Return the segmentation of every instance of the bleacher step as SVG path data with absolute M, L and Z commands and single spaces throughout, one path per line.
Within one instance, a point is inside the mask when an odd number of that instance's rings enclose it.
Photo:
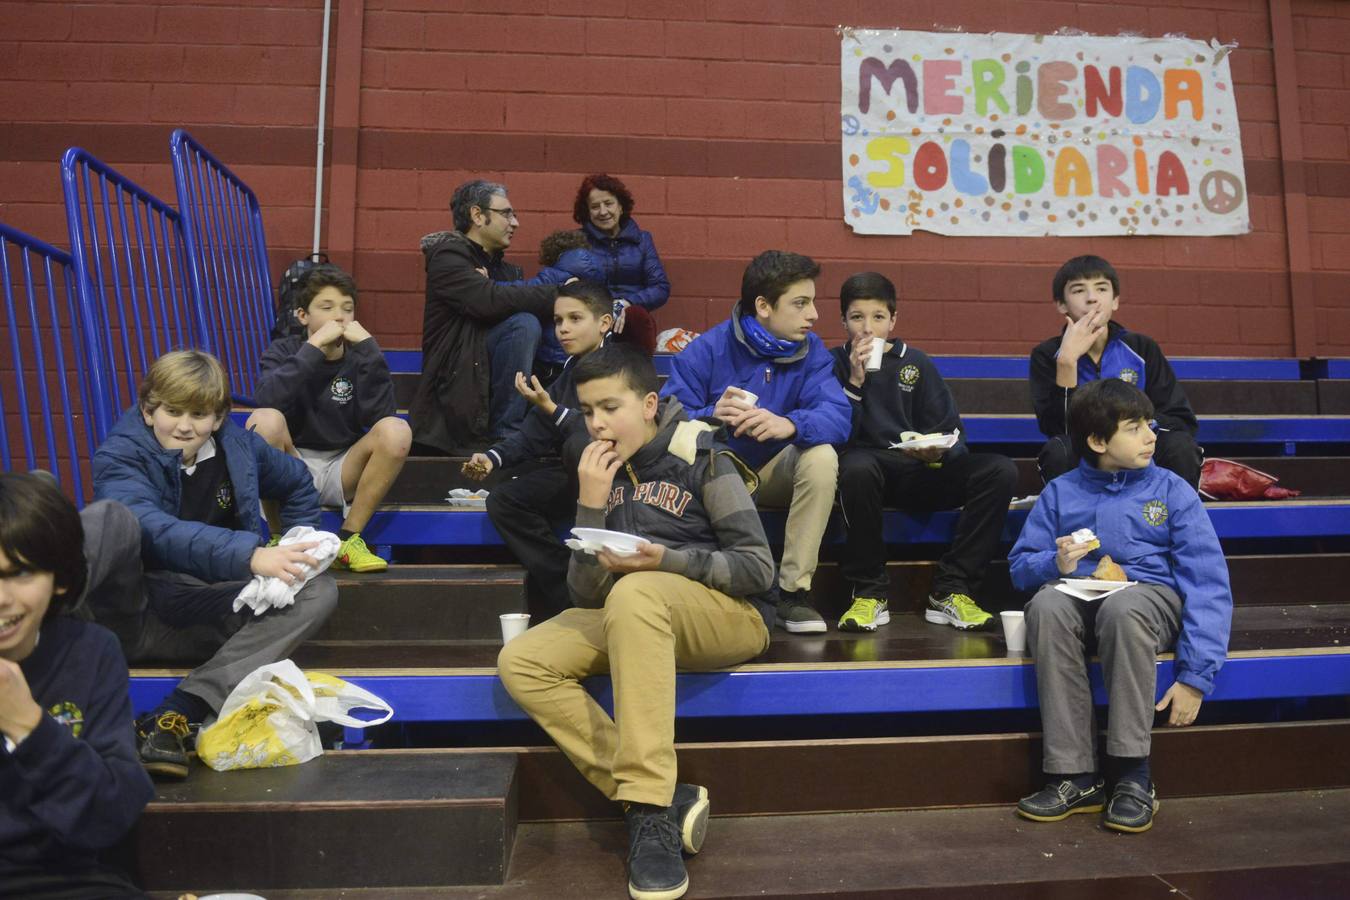
M 524 611 L 524 571 L 517 566 L 450 566 L 396 565 L 381 574 L 337 573 L 340 595 L 339 607 L 314 639 L 332 641 L 389 640 L 413 640 L 425 638 L 488 638 L 499 633 L 499 614 Z
M 524 610 L 523 568 L 510 564 L 478 566 L 396 565 L 378 576 L 338 573 L 341 602 L 315 641 L 416 641 L 493 640 L 499 633 L 499 614 Z M 1235 603 L 1239 606 L 1279 606 L 1293 599 L 1315 598 L 1325 604 L 1350 603 L 1350 553 L 1333 554 L 1237 555 L 1227 557 Z M 920 613 L 938 565 L 931 559 L 889 562 L 891 611 Z M 812 594 L 819 610 L 833 623 L 850 604 L 850 590 L 836 562 L 826 560 L 817 571 Z M 993 561 L 977 599 L 990 611 L 1018 608 L 1025 600 L 1011 588 L 1006 560 Z
M 501 884 L 509 865 L 516 832 L 517 779 L 515 755 L 508 753 L 441 754 L 414 752 L 391 754 L 331 753 L 299 766 L 218 773 L 197 764 L 186 781 L 161 783 L 135 834 L 134 861 L 147 889 L 207 893 L 216 890 L 270 891 L 289 888 L 393 887 Z
M 1125 836 L 1101 828 L 1096 815 L 1076 815 L 1063 822 L 1043 824 L 1018 820 L 1008 807 L 773 817 L 714 817 L 703 853 L 688 860 L 689 898 L 831 897 L 837 900 L 1013 900 L 1233 900 L 1237 898 L 1342 898 L 1350 869 L 1350 791 L 1311 791 L 1172 800 L 1165 787 L 1155 827 L 1145 834 Z M 622 822 L 523 824 L 508 882 L 498 887 L 388 892 L 353 890 L 331 895 L 308 891 L 269 893 L 269 900 L 431 900 L 435 898 L 485 898 L 489 900 L 582 900 L 623 896 L 626 836 Z M 719 795 L 712 794 L 715 816 Z
M 460 468 L 467 458 L 415 456 L 408 460 L 387 497 L 389 503 L 428 503 L 441 501 L 452 488 L 475 490 L 486 487 L 489 491 L 497 482 L 499 473 L 493 473 L 484 483 L 473 482 L 460 475 Z M 1306 496 L 1350 496 L 1350 468 L 1341 457 L 1288 456 L 1284 457 L 1241 457 L 1239 461 L 1279 478 L 1284 486 L 1303 491 Z M 1019 475 L 1015 495 L 1022 496 L 1040 493 L 1042 485 L 1034 458 L 1016 459 Z
M 1004 733 L 783 741 L 700 742 L 679 744 L 680 780 L 706 785 L 716 799 L 715 812 L 726 815 L 801 814 L 1008 804 L 1039 786 L 1040 734 Z M 1195 726 L 1182 729 L 1163 727 L 1154 729 L 1152 764 L 1155 779 L 1174 797 L 1350 787 L 1350 767 L 1328 763 L 1341 757 L 1350 737 L 1350 719 L 1290 723 Z M 551 747 L 500 749 L 519 752 L 520 822 L 613 818 L 616 808 L 588 785 L 559 751 Z

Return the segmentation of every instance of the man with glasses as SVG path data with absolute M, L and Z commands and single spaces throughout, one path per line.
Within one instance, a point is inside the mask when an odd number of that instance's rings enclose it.
M 541 319 L 551 319 L 556 292 L 555 285 L 524 285 L 520 268 L 504 260 L 503 255 L 519 223 L 503 185 L 475 179 L 455 188 L 450 205 L 455 230 L 429 234 L 421 239 L 427 277 L 423 332 L 422 376 L 411 409 L 414 440 L 427 450 L 465 456 L 484 449 L 520 423 L 529 406 L 513 385 L 517 371 L 530 374 L 541 333 Z

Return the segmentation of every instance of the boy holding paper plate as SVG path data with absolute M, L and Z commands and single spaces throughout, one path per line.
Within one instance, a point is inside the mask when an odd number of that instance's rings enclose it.
M 622 806 L 629 830 L 629 894 L 636 900 L 672 900 L 684 895 L 689 883 L 681 851 L 697 854 L 702 844 L 710 807 L 706 788 L 678 783 L 674 739 L 676 670 L 719 670 L 751 659 L 766 650 L 776 609 L 762 596 L 773 584 L 774 566 L 767 539 L 748 490 L 756 476 L 715 439 L 715 426 L 688 420 L 679 399 L 658 399 L 659 380 L 649 357 L 630 345 L 614 345 L 595 350 L 576 365 L 574 385 L 592 442 L 583 450 L 578 468 L 577 532 L 600 541 L 600 550 L 581 541 L 570 560 L 567 583 L 576 606 L 510 640 L 497 659 L 500 678 L 512 698 L 545 730 L 589 782 Z M 582 678 L 608 672 L 613 680 L 614 716 L 610 716 L 583 687 Z
M 1158 805 L 1148 766 L 1154 712 L 1169 709 L 1168 723 L 1177 727 L 1192 724 L 1226 657 L 1233 602 L 1225 557 L 1199 496 L 1181 476 L 1154 463 L 1153 404 L 1138 388 L 1117 379 L 1102 379 L 1077 389 L 1068 407 L 1068 426 L 1080 462 L 1077 468 L 1047 484 L 1010 555 L 1012 583 L 1021 590 L 1039 589 L 1026 608 L 1027 644 L 1034 657 L 1043 728 L 1045 788 L 1019 801 L 1018 814 L 1033 821 L 1059 821 L 1074 813 L 1101 812 L 1107 795 L 1094 748 L 1096 728 L 1087 659 L 1094 650 L 1100 657 L 1109 705 L 1105 762 L 1115 784 L 1103 818 L 1106 828 L 1133 833 L 1149 830 Z M 1061 591 L 1062 579 L 1090 578 L 1106 554 L 1115 560 L 1128 581 L 1109 584 L 1094 600 L 1085 600 L 1082 583 Z M 1174 681 L 1156 704 L 1156 656 L 1175 644 Z
M 852 586 L 853 603 L 837 625 L 841 631 L 872 631 L 889 621 L 883 504 L 919 513 L 962 508 L 953 542 L 940 561 L 925 608 L 925 620 L 964 630 L 985 627 L 993 618 L 971 598 L 999 544 L 1017 477 L 1015 464 L 1003 455 L 968 452 L 955 401 L 933 362 L 925 353 L 899 340 L 888 340 L 896 323 L 896 291 L 889 279 L 876 272 L 862 272 L 849 277 L 841 288 L 841 309 L 849 341 L 832 351 L 835 373 L 852 407 L 852 436 L 839 464 L 839 496 L 848 531 L 840 568 Z

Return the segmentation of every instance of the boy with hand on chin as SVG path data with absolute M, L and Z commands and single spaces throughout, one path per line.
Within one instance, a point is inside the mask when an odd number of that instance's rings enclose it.
M 906 432 L 949 434 L 962 426 L 955 401 L 933 362 L 925 353 L 899 340 L 888 341 L 897 321 L 895 286 L 880 273 L 862 272 L 849 277 L 841 287 L 840 304 L 849 342 L 833 350 L 834 372 L 852 406 L 852 438 L 839 463 L 840 504 L 848 530 L 840 568 L 853 587 L 853 604 L 837 625 L 842 631 L 872 631 L 889 621 L 888 603 L 889 585 L 883 529 L 883 504 L 919 513 L 962 508 L 953 542 L 939 562 L 925 611 L 925 620 L 965 630 L 984 627 L 994 618 L 972 600 L 1000 540 L 1018 473 L 1012 461 L 1000 455 L 968 452 L 963 433 L 952 448 L 889 449 Z M 876 341 L 884 342 L 879 371 L 865 371 Z
M 312 480 L 302 461 L 275 449 L 228 419 L 230 392 L 221 363 L 202 351 L 169 352 L 154 362 L 141 385 L 137 404 L 128 410 L 95 454 L 92 465 L 96 498 L 119 502 L 91 505 L 82 518 L 91 543 L 90 565 L 112 573 L 91 588 L 85 600 L 95 619 L 117 634 L 128 660 L 189 663 L 197 666 L 153 711 L 137 720 L 141 760 L 151 773 L 186 778 L 189 763 L 185 742 L 191 727 L 216 714 L 235 684 L 259 666 L 284 659 L 325 621 L 337 604 L 337 587 L 327 572 L 304 580 L 318 562 L 307 553 L 319 544 L 310 540 L 284 546 L 261 547 L 261 499 L 277 499 L 283 524 L 319 527 L 319 503 Z M 247 607 L 235 613 L 234 600 L 255 575 L 279 578 L 296 591 L 293 604 L 256 615 Z
M 1127 330 L 1112 319 L 1120 304 L 1120 281 L 1111 263 L 1097 256 L 1081 256 L 1068 260 L 1055 274 L 1052 285 L 1053 298 L 1066 323 L 1061 335 L 1044 341 L 1031 352 L 1030 377 L 1032 401 L 1040 430 L 1049 438 L 1037 460 L 1043 480 L 1047 482 L 1075 468 L 1079 459 L 1067 427 L 1068 408 L 1076 389 L 1100 378 L 1117 378 L 1142 390 L 1153 404 L 1158 425 L 1156 463 L 1175 472 L 1194 488 L 1198 485 L 1203 455 L 1195 440 L 1198 422 L 1167 358 L 1153 338 Z
M 730 318 L 701 335 L 676 357 L 661 395 L 678 399 L 692 418 L 714 420 L 731 430 L 728 446 L 758 472 L 759 484 L 756 500 L 761 507 L 788 508 L 782 560 L 776 590 L 777 624 L 793 633 L 820 633 L 827 626 L 810 599 L 810 589 L 835 495 L 839 459 L 833 446 L 848 441 L 851 415 L 848 401 L 833 374 L 833 358 L 813 330 L 817 317 L 814 282 L 820 267 L 808 257 L 781 251 L 765 251 L 749 263 L 743 276 L 740 298 Z
M 9 897 L 116 898 L 145 897 L 122 874 L 99 862 L 97 852 L 116 843 L 133 825 L 155 792 L 137 756 L 131 721 L 127 667 L 112 633 L 71 616 L 90 575 L 84 556 L 81 517 L 51 479 L 37 474 L 0 473 L 0 892 Z
M 411 427 L 397 416 L 394 390 L 388 367 L 374 339 L 356 319 L 357 288 L 349 274 L 330 264 L 313 268 L 296 300 L 296 318 L 306 329 L 307 337 L 292 336 L 274 340 L 261 357 L 261 375 L 254 394 L 259 406 L 245 423 L 272 446 L 302 460 L 310 472 L 322 505 L 343 508 L 345 516 L 338 536 L 342 543 L 333 567 L 358 572 L 384 572 L 388 563 L 369 549 L 360 535 L 401 470 L 411 447 Z M 267 511 L 275 529 L 275 509 Z
M 575 513 L 577 493 L 576 466 L 582 449 L 589 441 L 578 401 L 574 377 L 578 362 L 604 345 L 613 321 L 613 298 L 604 284 L 576 280 L 560 287 L 553 312 L 557 342 L 568 356 L 560 373 L 546 391 L 536 376 L 516 373 L 516 390 L 533 405 L 521 426 L 484 453 L 474 453 L 463 470 L 467 477 L 480 481 L 497 468 L 508 469 L 527 461 L 561 455 L 562 461 L 498 483 L 489 493 L 486 506 L 489 517 L 516 559 L 527 569 L 527 596 L 536 622 L 554 615 L 571 606 L 565 584 L 570 553 L 557 537 L 557 528 L 570 526 Z
M 1018 814 L 1033 821 L 1058 821 L 1074 813 L 1101 812 L 1107 792 L 1093 749 L 1097 729 L 1086 660 L 1096 648 L 1109 699 L 1106 760 L 1115 787 L 1105 808 L 1104 826 L 1126 833 L 1149 830 L 1158 805 L 1148 764 L 1154 711 L 1169 710 L 1169 725 L 1191 725 L 1226 658 L 1233 606 L 1225 557 L 1199 495 L 1177 474 L 1153 464 L 1157 441 L 1150 427 L 1153 405 L 1140 390 L 1118 379 L 1102 379 L 1075 392 L 1067 418 L 1079 462 L 1077 469 L 1047 484 L 1009 556 L 1011 579 L 1018 590 L 1038 590 L 1026 607 L 1028 648 L 1034 656 L 1043 729 L 1046 788 L 1019 801 Z M 1056 589 L 1055 583 L 1065 577 L 1088 578 L 1108 554 L 1135 584 L 1089 603 Z M 1175 680 L 1156 705 L 1156 657 L 1175 643 Z M 1098 541 L 1075 542 L 1073 533 L 1087 527 Z
M 754 477 L 714 436 L 716 429 L 706 423 L 688 421 L 677 398 L 657 399 L 658 379 L 650 358 L 630 346 L 614 345 L 595 351 L 576 365 L 575 384 L 591 441 L 580 454 L 576 524 L 627 532 L 645 539 L 633 555 L 572 553 L 567 582 L 576 606 L 507 643 L 498 658 L 499 674 L 507 690 L 599 791 L 622 804 L 629 831 L 629 894 L 637 900 L 683 897 L 689 883 L 680 849 L 692 854 L 701 848 L 709 809 L 706 788 L 678 783 L 674 735 L 676 670 L 714 670 L 744 662 L 767 649 L 774 610 L 768 603 L 746 599 L 769 590 L 773 577 L 772 557 L 746 483 Z M 615 715 L 612 719 L 581 686 L 582 678 L 607 671 L 612 675 Z

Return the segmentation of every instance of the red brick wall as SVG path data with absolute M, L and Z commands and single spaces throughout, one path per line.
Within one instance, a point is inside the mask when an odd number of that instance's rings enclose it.
M 889 273 L 901 288 L 903 335 L 938 352 L 1021 353 L 1057 326 L 1047 287 L 1054 267 L 1066 257 L 1090 251 L 1110 258 L 1123 273 L 1121 321 L 1158 337 L 1172 354 L 1288 355 L 1294 348 L 1270 17 L 1267 0 L 1114 0 L 1103 2 L 972 0 L 680 0 L 513 0 L 471 5 L 450 0 L 365 0 L 361 59 L 356 194 L 337 201 L 355 205 L 355 272 L 363 288 L 363 317 L 387 346 L 415 346 L 419 341 L 423 280 L 417 239 L 448 224 L 447 200 L 454 184 L 474 174 L 504 180 L 522 220 L 512 256 L 532 272 L 534 249 L 547 231 L 569 225 L 572 195 L 583 173 L 604 169 L 625 179 L 637 197 L 636 219 L 654 234 L 674 286 L 672 300 L 657 314 L 661 324 L 702 328 L 726 315 L 746 259 L 769 246 L 807 253 L 822 261 L 823 334 L 840 334 L 834 303 L 841 278 L 865 266 Z M 1184 34 L 1239 43 L 1231 58 L 1242 126 L 1253 232 L 1234 238 L 1043 238 L 859 237 L 842 220 L 837 136 L 839 77 L 836 23 L 868 26 L 1042 32 L 1067 27 L 1097 33 Z M 145 0 L 139 3 L 0 3 L 0 219 L 65 245 L 56 162 L 65 146 L 78 143 L 168 197 L 167 137 L 174 126 L 185 125 L 251 183 L 262 199 L 276 266 L 309 248 L 322 3 L 307 0 L 198 4 Z M 1318 349 L 1324 355 L 1350 355 L 1350 2 L 1293 0 Z M 333 58 L 331 78 L 354 77 L 354 60 Z

